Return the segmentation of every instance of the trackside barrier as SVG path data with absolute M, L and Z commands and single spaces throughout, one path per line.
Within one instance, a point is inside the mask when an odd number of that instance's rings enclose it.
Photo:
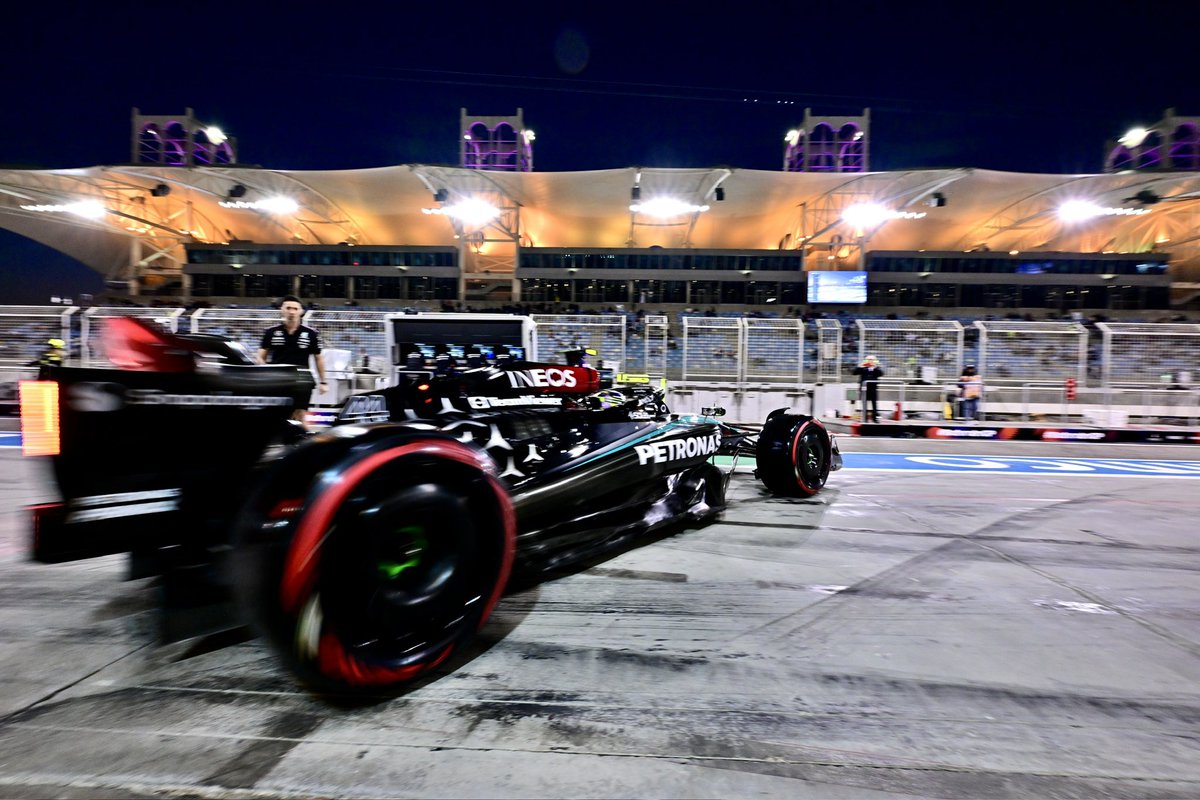
M 880 417 L 888 417 L 899 401 L 906 415 L 939 416 L 964 360 L 979 363 L 986 387 L 980 415 L 1026 419 L 1084 419 L 1099 424 L 1131 422 L 1194 426 L 1200 417 L 1200 324 L 1097 323 L 1105 339 L 1088 350 L 1087 329 L 1075 322 L 982 321 L 973 324 L 980 337 L 978 359 L 965 359 L 957 321 L 856 320 L 857 343 L 844 347 L 842 323 L 832 319 L 816 319 L 807 342 L 797 320 L 732 317 L 684 317 L 678 340 L 667 316 L 535 315 L 539 351 L 547 361 L 573 346 L 594 347 L 602 360 L 619 361 L 622 370 L 677 381 L 684 413 L 693 401 L 736 409 L 754 423 L 759 405 L 801 407 L 811 402 L 805 388 L 817 384 L 821 415 L 844 404 L 850 352 L 879 355 L 888 371 L 880 391 Z M 76 306 L 0 306 L 0 403 L 14 393 L 17 379 L 37 373 L 29 364 L 41 355 L 49 338 L 62 338 L 68 345 L 67 363 L 105 364 L 99 345 L 105 321 L 117 315 L 152 319 L 174 331 L 222 334 L 241 342 L 252 355 L 264 330 L 280 318 L 276 309 L 208 308 L 185 316 L 180 308 L 94 307 L 82 313 Z M 338 374 L 360 390 L 362 361 L 390 363 L 385 349 L 387 312 L 356 310 L 310 310 L 304 320 L 321 332 L 323 346 L 345 366 Z M 1066 378 L 1077 381 L 1078 400 L 1068 402 L 1064 393 Z M 936 376 L 919 369 L 925 354 L 935 354 Z M 915 348 L 918 369 L 910 376 L 910 359 Z
M 1009 384 L 1018 385 L 1024 382 L 1061 382 L 1068 378 L 1075 379 L 1079 387 L 1087 386 L 1087 329 L 1077 322 L 1045 321 L 978 321 L 973 324 L 979 331 L 979 354 L 978 371 L 987 385 Z
M 260 345 L 264 331 L 281 320 L 280 312 L 273 309 L 229 309 L 212 308 L 196 310 L 190 317 L 191 332 L 224 336 L 239 342 L 252 358 Z
M 835 319 L 815 319 L 816 343 L 815 355 L 816 370 L 815 383 L 840 383 L 842 379 L 842 343 L 843 329 L 841 323 Z
M 336 350 L 350 351 L 350 360 L 345 370 L 352 373 L 369 372 L 385 374 L 390 372 L 391 361 L 387 341 L 387 328 L 384 315 L 366 311 L 312 310 L 305 314 L 303 323 L 317 329 L 323 346 Z
M 804 323 L 798 319 L 745 318 L 741 321 L 745 324 L 743 380 L 748 383 L 775 384 L 798 386 L 802 383 L 804 370 Z
M 657 381 L 668 377 L 668 355 L 671 341 L 668 318 L 664 315 L 646 315 L 643 321 L 643 329 L 639 332 L 635 329 L 634 336 L 626 350 L 627 359 L 630 363 L 625 372 L 642 372 L 649 375 L 651 379 Z M 641 347 L 637 346 L 637 335 L 642 336 Z
M 1131 383 L 1184 385 L 1192 383 L 1193 378 L 1200 379 L 1200 324 L 1170 323 L 1115 323 L 1099 322 L 1096 326 L 1102 335 L 1101 365 L 1103 385 L 1108 386 Z
M 537 349 L 539 360 L 550 362 L 561 359 L 563 351 L 585 348 L 594 349 L 598 354 L 589 358 L 592 366 L 599 367 L 601 362 L 617 362 L 618 371 L 623 370 L 626 353 L 626 321 L 623 316 L 575 315 L 530 315 L 535 324 Z
M 963 363 L 964 331 L 962 324 L 956 320 L 909 320 L 861 319 L 856 321 L 858 333 L 858 364 L 871 354 L 878 358 L 886 377 L 912 381 L 921 380 L 927 383 L 959 377 Z
M 0 411 L 12 412 L 18 404 L 19 381 L 36 377 L 39 368 L 34 364 L 47 350 L 50 339 L 60 339 L 67 345 L 66 356 L 68 361 L 79 352 L 79 344 L 72 330 L 72 318 L 78 315 L 79 308 L 75 306 L 10 306 L 0 306 Z
M 92 307 L 82 313 L 80 335 L 80 360 L 84 366 L 102 366 L 110 363 L 104 351 L 103 334 L 107 320 L 119 317 L 131 317 L 153 321 L 174 332 L 179 332 L 183 308 L 101 307 Z
M 744 381 L 743 365 L 745 332 L 744 319 L 738 318 L 699 317 L 683 317 L 682 366 L 679 379 L 686 384 L 694 381 L 740 383 Z
M 78 341 L 73 341 L 72 328 L 72 318 L 79 313 L 79 307 L 9 305 L 0 307 L 0 367 L 23 367 L 39 358 L 47 348 L 49 339 L 56 338 L 67 344 L 68 357 L 78 349 Z

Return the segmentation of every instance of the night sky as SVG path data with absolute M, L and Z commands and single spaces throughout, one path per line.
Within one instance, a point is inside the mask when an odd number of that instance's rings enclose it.
M 4 120 L 0 127 L 0 165 L 11 168 L 79 167 L 128 162 L 133 107 L 145 114 L 183 114 L 187 107 L 237 140 L 239 163 L 282 169 L 351 169 L 407 163 L 456 164 L 459 111 L 502 116 L 523 107 L 526 124 L 535 130 L 534 169 L 556 171 L 644 166 L 780 169 L 785 131 L 800 124 L 806 106 L 816 114 L 849 115 L 871 108 L 871 169 L 960 167 L 1051 173 L 1100 172 L 1106 143 L 1135 124 L 1153 124 L 1172 106 L 1183 116 L 1200 116 L 1195 63 L 1200 3 L 1058 3 L 722 3 L 722 13 L 701 12 L 700 3 L 441 3 L 435 10 L 408 3 L 377 11 L 364 4 L 87 4 L 22 3 L 5 13 L 6 53 L 1 63 Z M 52 252 L 0 231 L 0 303 L 45 302 L 50 295 L 100 291 L 100 278 Z M 51 264 L 42 282 L 13 281 L 14 264 Z

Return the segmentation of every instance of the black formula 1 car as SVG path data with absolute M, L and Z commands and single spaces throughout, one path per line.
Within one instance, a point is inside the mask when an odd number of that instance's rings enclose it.
M 753 456 L 758 477 L 773 494 L 815 495 L 841 462 L 836 443 L 818 419 L 779 410 L 759 429 L 722 423 L 718 408 L 693 416 L 670 415 L 661 392 L 647 383 L 607 387 L 592 367 L 498 359 L 477 367 L 399 371 L 394 386 L 348 397 L 330 428 L 311 435 L 290 419 L 294 395 L 312 388 L 312 376 L 293 367 L 255 366 L 239 347 L 214 336 L 171 334 L 138 319 L 120 318 L 108 323 L 107 357 L 116 368 L 45 367 L 40 380 L 21 385 L 26 452 L 50 455 L 62 500 L 33 508 L 35 558 L 46 563 L 128 551 L 133 576 L 163 575 L 167 604 L 184 603 L 186 594 L 229 594 L 237 611 L 218 621 L 254 624 L 305 683 L 320 691 L 368 693 L 390 692 L 444 662 L 482 626 L 514 573 L 539 577 L 613 552 L 652 530 L 713 519 L 724 509 L 728 473 L 713 462 L 717 456 Z

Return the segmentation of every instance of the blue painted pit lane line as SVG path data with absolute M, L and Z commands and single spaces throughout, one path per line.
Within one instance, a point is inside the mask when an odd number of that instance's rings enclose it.
M 1200 461 L 1047 457 L 1018 457 L 916 454 L 844 453 L 845 470 L 902 471 L 966 474 L 1054 475 L 1193 478 L 1200 479 Z
M 1200 461 L 1133 459 L 976 456 L 968 455 L 856 453 L 843 453 L 844 471 L 918 472 L 952 474 L 989 474 L 1075 476 L 1108 476 L 1200 479 Z M 20 433 L 0 433 L 0 448 L 18 448 L 22 445 Z M 738 460 L 738 465 L 749 467 L 755 463 L 753 458 L 743 457 Z M 716 463 L 728 467 L 732 460 L 727 457 L 717 457 Z

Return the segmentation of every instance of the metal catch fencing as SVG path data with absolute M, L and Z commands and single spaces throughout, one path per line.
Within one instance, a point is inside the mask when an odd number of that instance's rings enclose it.
M 623 316 L 575 315 L 531 315 L 535 325 L 538 360 L 556 362 L 564 351 L 588 348 L 595 350 L 598 354 L 590 360 L 593 366 L 599 366 L 599 362 L 618 362 L 617 370 L 624 370 L 626 350 L 626 320 Z
M 1017 384 L 1029 382 L 1061 382 L 1069 378 L 1076 380 L 1081 387 L 1087 385 L 1088 335 L 1085 326 L 1075 322 L 1037 321 L 978 321 L 973 324 L 979 330 L 978 369 L 986 384 Z
M 746 328 L 741 318 L 701 317 L 683 317 L 683 330 L 682 362 L 679 377 L 682 382 L 714 382 L 737 383 L 743 381 L 742 359 Z
M 384 315 L 365 311 L 312 310 L 305 314 L 303 323 L 318 330 L 324 352 L 327 370 L 341 374 L 360 373 L 390 374 L 391 369 L 391 355 L 388 349 L 386 320 Z
M 798 319 L 745 318 L 744 361 L 743 380 L 750 383 L 796 386 L 803 382 L 804 370 L 804 323 Z
M 635 322 L 633 329 L 627 333 L 625 353 L 625 363 L 622 367 L 623 371 L 630 373 L 645 373 L 653 379 L 660 379 L 668 376 L 668 351 L 671 343 L 668 318 L 664 315 L 646 315 L 639 324 Z
M 23 367 L 38 359 L 48 346 L 48 341 L 53 338 L 61 339 L 67 346 L 68 352 L 79 344 L 73 341 L 71 317 L 79 312 L 79 307 L 43 306 L 0 306 L 0 367 L 7 368 Z
M 599 359 L 619 362 L 619 369 L 682 382 L 786 387 L 851 381 L 847 367 L 867 355 L 878 355 L 886 369 L 886 378 L 929 387 L 953 383 L 965 362 L 977 363 L 987 386 L 987 404 L 993 411 L 1002 405 L 1026 409 L 1058 407 L 1058 388 L 1068 377 L 1078 382 L 1081 404 L 1111 404 L 1118 395 L 1144 410 L 1147 417 L 1195 417 L 1193 390 L 1200 388 L 1200 324 L 1097 323 L 1104 340 L 1093 337 L 1089 348 L 1087 328 L 1075 322 L 981 321 L 972 325 L 979 338 L 978 355 L 964 346 L 962 325 L 955 321 L 859 320 L 849 329 L 835 319 L 817 319 L 807 335 L 800 320 L 727 317 L 682 317 L 678 327 L 664 315 L 647 315 L 636 321 L 617 315 L 535 315 L 539 358 L 552 361 L 564 350 L 587 346 L 599 351 Z M 37 373 L 29 364 L 40 356 L 51 337 L 68 343 L 68 364 L 105 365 L 101 335 L 107 320 L 120 315 L 154 319 L 171 330 L 226 335 L 242 343 L 251 355 L 258 348 L 263 331 L 280 318 L 274 309 L 208 308 L 183 316 L 183 308 L 78 308 L 57 306 L 0 306 L 0 400 L 15 394 L 16 380 Z M 366 366 L 385 374 L 391 356 L 386 350 L 386 313 L 358 310 L 310 310 L 304 320 L 321 332 L 324 349 L 344 352 L 347 376 Z M 1104 398 L 1084 388 L 1109 387 Z M 1158 392 L 1153 398 L 1141 399 L 1149 389 Z
M 841 383 L 843 371 L 842 358 L 842 339 L 843 329 L 841 323 L 836 320 L 822 318 L 815 320 L 815 348 L 812 355 L 816 365 L 815 383 Z
M 886 377 L 931 384 L 956 377 L 960 374 L 963 362 L 964 328 L 958 320 L 909 320 L 861 319 L 856 321 L 858 364 L 871 354 L 878 359 Z
M 1099 322 L 1096 326 L 1102 335 L 1100 359 L 1102 385 L 1111 386 L 1156 384 L 1189 387 L 1200 379 L 1200 324 L 1172 323 L 1117 323 Z
M 183 309 L 179 308 L 163 308 L 93 307 L 88 309 L 82 314 L 80 322 L 80 340 L 79 357 L 84 366 L 102 366 L 110 364 L 104 345 L 104 332 L 107 322 L 112 319 L 122 317 L 132 317 L 152 321 L 174 332 L 178 332 Z
M 190 317 L 190 332 L 225 336 L 240 343 L 252 357 L 260 346 L 264 330 L 280 321 L 279 311 L 268 309 L 234 309 L 212 308 L 196 310 Z
M 72 318 L 78 314 L 79 308 L 74 306 L 0 306 L 0 406 L 6 411 L 18 403 L 19 381 L 36 377 L 38 370 L 36 362 L 48 349 L 50 339 L 61 339 L 67 346 L 67 353 L 78 350 L 77 336 L 73 336 Z

